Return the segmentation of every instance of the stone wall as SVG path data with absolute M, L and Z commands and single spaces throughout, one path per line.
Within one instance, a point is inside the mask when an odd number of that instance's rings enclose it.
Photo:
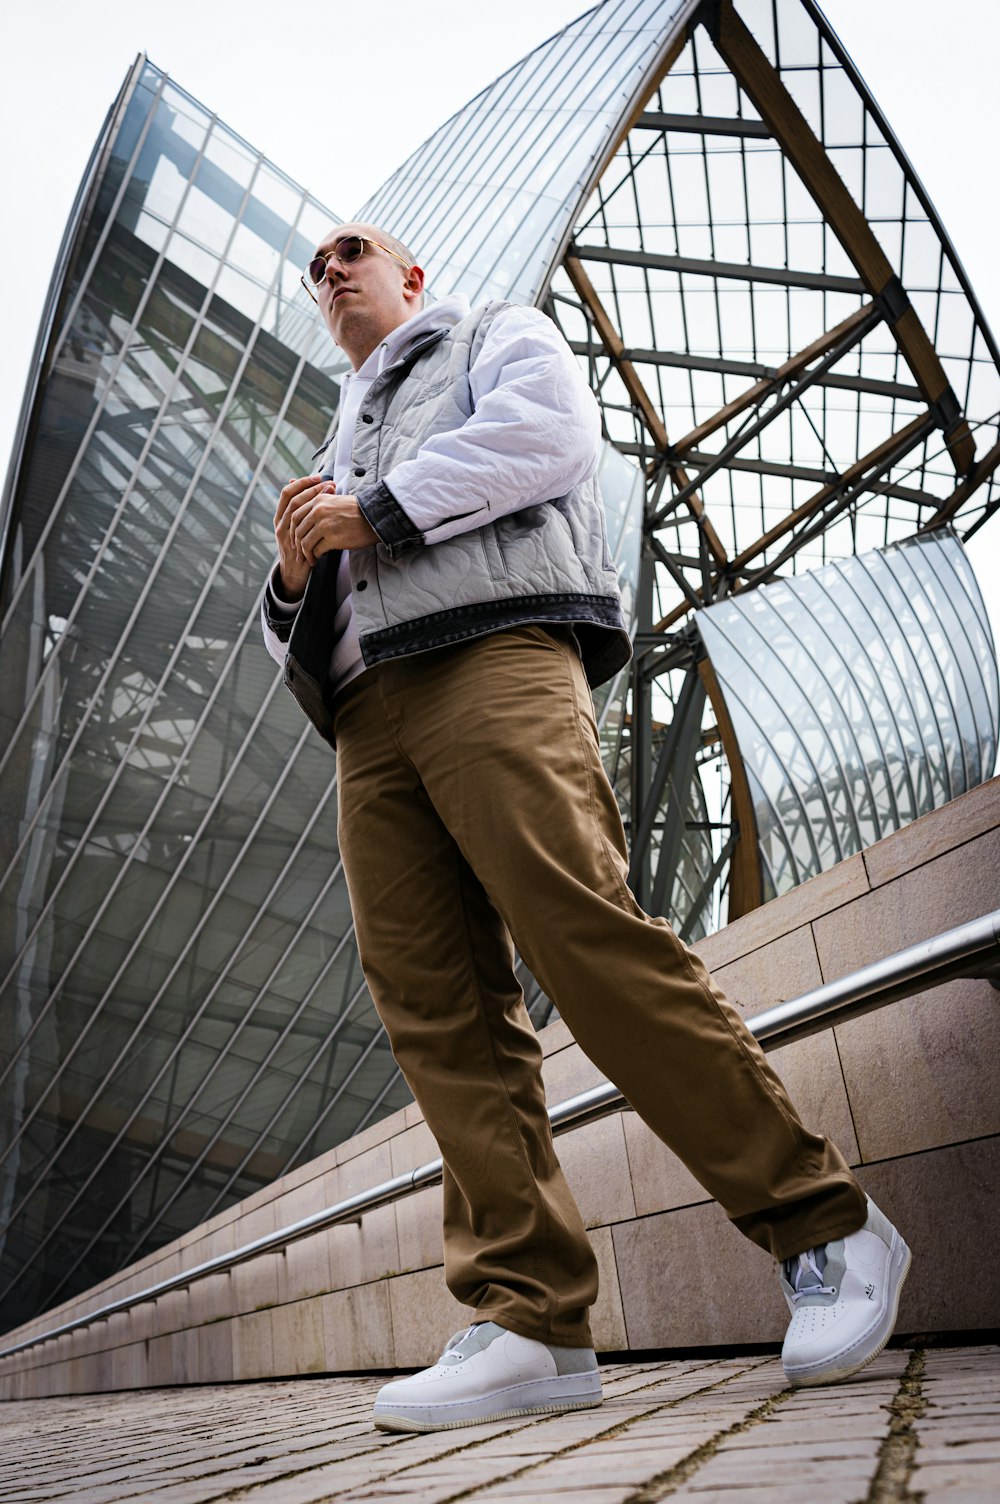
M 1000 1233 L 1000 994 L 985 981 L 960 980 L 775 1052 L 772 1057 L 807 1122 L 834 1136 L 869 1192 L 903 1231 L 915 1253 L 899 1319 L 901 1331 L 958 1331 L 1000 1326 L 1000 1282 L 994 1276 Z M 437 1357 L 444 1339 L 472 1317 L 446 1292 L 441 1267 L 439 1186 L 160 1298 L 0 1363 L 0 1398 L 424 1365 Z M 606 1352 L 780 1341 L 787 1316 L 770 1259 L 743 1241 L 694 1179 L 630 1111 L 561 1135 L 558 1150 L 590 1231 L 602 1271 L 595 1340 Z M 718 980 L 747 1016 L 1000 906 L 1000 781 L 994 779 L 711 937 L 699 949 Z M 87 1293 L 6 1336 L 19 1341 L 191 1267 L 436 1157 L 436 1145 L 412 1104 Z M 602 1079 L 559 1021 L 543 1032 L 548 1100 L 560 1101 Z

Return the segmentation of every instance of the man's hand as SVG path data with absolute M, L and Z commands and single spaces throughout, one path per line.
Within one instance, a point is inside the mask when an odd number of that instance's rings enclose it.
M 362 516 L 354 497 L 336 497 L 334 483 L 314 475 L 291 480 L 281 492 L 274 522 L 283 592 L 288 600 L 296 601 L 303 595 L 309 575 L 317 559 L 330 550 L 370 546 L 377 542 L 377 536 Z
M 311 568 L 324 553 L 336 550 L 346 550 L 374 546 L 379 538 L 361 512 L 355 497 L 351 495 L 337 496 L 334 482 L 325 482 L 316 495 L 306 491 L 292 504 L 291 534 L 302 557 Z

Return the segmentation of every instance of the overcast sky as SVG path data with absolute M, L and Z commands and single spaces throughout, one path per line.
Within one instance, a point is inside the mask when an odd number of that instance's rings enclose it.
M 3 234 L 0 238 L 0 285 L 4 290 L 4 352 L 0 370 L 0 465 L 5 471 L 45 293 L 73 196 L 103 119 L 136 53 L 143 49 L 154 63 L 339 214 L 350 215 L 422 139 L 485 85 L 587 7 L 578 0 L 511 0 L 485 6 L 458 0 L 330 0 L 326 5 L 274 4 L 260 0 L 10 0 L 0 20 Z M 995 332 L 1000 334 L 998 144 L 1000 117 L 995 73 L 1000 41 L 1000 6 L 989 0 L 828 0 L 824 7 L 930 193 Z M 997 628 L 1000 517 L 985 529 L 972 555 Z

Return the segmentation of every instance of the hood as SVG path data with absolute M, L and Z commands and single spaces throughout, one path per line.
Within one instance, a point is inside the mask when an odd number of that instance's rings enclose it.
M 471 311 L 468 301 L 462 294 L 454 294 L 433 303 L 429 303 L 415 315 L 392 331 L 378 348 L 378 359 L 374 374 L 380 373 L 390 361 L 401 358 L 414 343 L 429 332 L 453 327 Z M 368 360 L 362 370 L 367 375 Z

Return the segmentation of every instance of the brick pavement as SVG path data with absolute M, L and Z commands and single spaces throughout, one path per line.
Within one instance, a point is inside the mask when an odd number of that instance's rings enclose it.
M 605 1403 L 600 1409 L 559 1417 L 512 1421 L 425 1436 L 399 1437 L 374 1431 L 368 1413 L 379 1379 L 344 1377 L 152 1390 L 0 1404 L 0 1504 L 320 1504 L 324 1501 L 503 1504 L 572 1504 L 655 1504 L 664 1499 L 691 1499 L 703 1504 L 916 1504 L 982 1504 L 1000 1497 L 1000 1347 L 890 1350 L 853 1381 L 826 1389 L 789 1392 L 776 1358 L 738 1357 L 618 1364 L 603 1369 Z

